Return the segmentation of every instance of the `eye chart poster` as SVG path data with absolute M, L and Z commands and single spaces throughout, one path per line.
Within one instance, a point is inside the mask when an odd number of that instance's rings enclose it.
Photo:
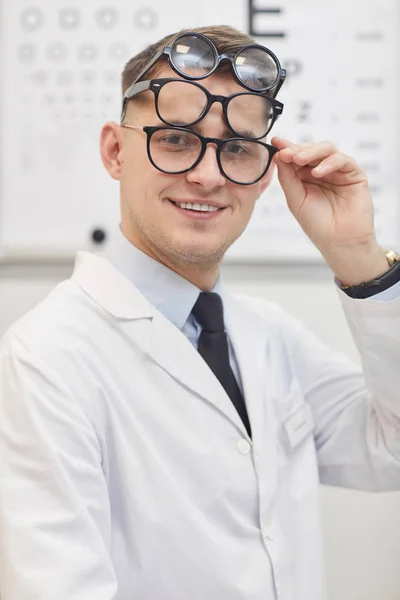
M 200 4 L 179 0 L 138 2 L 89 0 L 80 3 L 67 0 L 0 0 L 0 53 L 1 73 L 0 120 L 0 256 L 73 256 L 77 249 L 95 249 L 106 243 L 109 233 L 118 222 L 119 207 L 118 184 L 109 177 L 101 163 L 98 146 L 101 127 L 107 120 L 119 120 L 121 101 L 120 74 L 127 60 L 150 43 L 173 31 L 208 24 L 230 24 L 250 34 L 277 54 L 289 75 L 278 97 L 285 105 L 284 112 L 271 131 L 297 142 L 330 140 L 346 153 L 356 158 L 367 172 L 374 199 L 376 225 L 381 245 L 395 248 L 399 244 L 398 159 L 398 10 L 396 0 L 336 0 L 335 4 L 311 0 L 203 0 Z M 238 261 L 316 260 L 319 256 L 288 210 L 279 182 L 275 181 L 258 201 L 248 229 L 229 251 L 228 258 Z

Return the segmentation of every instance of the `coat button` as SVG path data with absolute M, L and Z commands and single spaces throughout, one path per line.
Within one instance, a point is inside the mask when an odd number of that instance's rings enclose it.
M 268 519 L 262 523 L 261 531 L 263 536 L 269 539 L 270 540 L 272 540 L 272 533 L 271 535 L 272 529 L 272 521 L 271 517 L 268 517 Z
M 246 441 L 244 438 L 239 440 L 237 445 L 238 449 L 241 454 L 245 455 L 249 453 L 251 449 L 251 446 L 247 439 Z

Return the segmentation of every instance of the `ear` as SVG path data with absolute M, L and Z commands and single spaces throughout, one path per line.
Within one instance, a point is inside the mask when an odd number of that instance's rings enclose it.
M 100 137 L 100 150 L 102 161 L 106 169 L 113 179 L 120 180 L 122 163 L 122 135 L 120 126 L 113 122 L 109 122 L 103 126 Z
M 272 161 L 269 167 L 267 172 L 264 176 L 260 181 L 260 195 L 265 191 L 271 182 L 272 179 L 276 168 L 276 164 L 275 161 Z

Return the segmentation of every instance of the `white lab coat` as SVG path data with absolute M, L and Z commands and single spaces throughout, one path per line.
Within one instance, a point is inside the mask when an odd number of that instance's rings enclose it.
M 48 298 L 11 328 L 0 345 L 0 594 L 3 600 L 273 600 L 324 600 L 326 596 L 318 487 L 318 481 L 369 490 L 400 489 L 399 381 L 400 347 L 400 301 L 352 300 L 339 291 L 349 324 L 362 358 L 364 374 L 341 355 L 325 347 L 297 321 L 272 304 L 259 300 L 229 297 L 224 299 L 226 321 L 239 366 L 253 435 L 251 440 L 225 391 L 186 337 L 154 308 L 134 286 L 105 259 L 82 252 L 72 278 L 56 287 Z

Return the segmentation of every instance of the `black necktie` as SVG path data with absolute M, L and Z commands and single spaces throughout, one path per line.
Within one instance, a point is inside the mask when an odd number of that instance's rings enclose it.
M 249 435 L 251 438 L 251 430 L 244 399 L 237 383 L 229 362 L 229 357 L 228 342 L 224 326 L 222 301 L 218 294 L 211 292 L 201 292 L 193 308 L 192 313 L 202 328 L 201 334 L 199 338 L 198 349 L 199 353 L 207 363 L 220 382 L 231 399 L 244 424 Z

